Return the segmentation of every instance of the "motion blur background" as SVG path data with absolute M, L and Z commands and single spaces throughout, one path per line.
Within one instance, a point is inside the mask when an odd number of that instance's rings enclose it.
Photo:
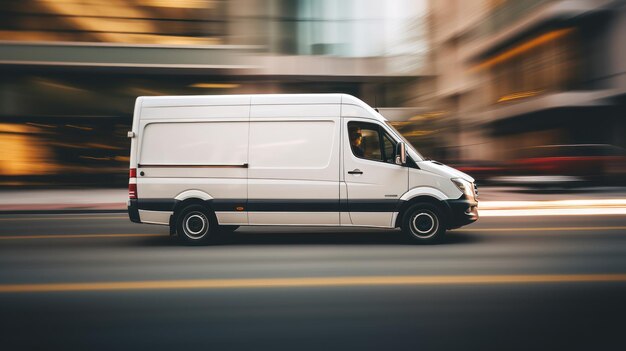
M 126 186 L 130 144 L 125 134 L 129 130 L 136 96 L 161 95 L 276 93 L 349 93 L 378 108 L 424 155 L 463 169 L 483 183 L 619 183 L 626 179 L 626 15 L 626 0 L 275 0 L 0 0 L 0 187 Z

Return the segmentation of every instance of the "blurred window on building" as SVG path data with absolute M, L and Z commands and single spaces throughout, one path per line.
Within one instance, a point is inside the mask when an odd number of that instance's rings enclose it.
M 521 18 L 523 18 L 530 13 L 541 6 L 560 0 L 488 0 L 487 6 L 490 13 L 473 28 L 467 33 L 466 38 L 470 40 L 480 39 L 497 33 Z
M 491 82 L 491 94 L 493 103 L 504 103 L 543 94 L 549 92 L 581 89 L 581 78 L 579 72 L 579 68 L 582 64 L 574 29 L 565 28 L 547 32 L 517 43 L 487 57 L 475 66 L 476 71 L 486 70 L 490 72 Z
M 226 1 L 212 0 L 179 0 L 175 1 L 157 0 L 131 0 L 127 1 L 95 0 L 22 0 L 18 1 L 3 1 L 0 10 L 0 40 L 39 41 L 98 42 L 140 44 L 200 44 L 207 45 L 223 43 L 227 28 L 224 16 Z
M 267 29 L 266 44 L 270 50 L 282 54 L 309 55 L 326 55 L 346 57 L 371 57 L 408 55 L 412 56 L 424 54 L 427 50 L 428 35 L 426 25 L 426 2 L 407 0 L 390 0 L 383 2 L 376 0 L 346 1 L 325 0 L 277 0 L 276 10 L 268 12 L 265 19 L 254 18 L 264 23 Z M 255 26 L 244 20 L 252 31 L 263 27 L 262 23 Z M 255 36 L 250 32 L 249 36 Z

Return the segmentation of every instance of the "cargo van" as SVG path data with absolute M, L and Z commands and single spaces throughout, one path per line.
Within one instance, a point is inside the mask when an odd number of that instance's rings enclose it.
M 128 212 L 132 222 L 166 225 L 170 227 L 170 233 L 191 244 L 210 243 L 217 235 L 230 232 L 241 226 L 319 226 L 400 228 L 415 243 L 428 243 L 440 240 L 446 231 L 478 220 L 477 193 L 473 178 L 438 162 L 425 159 L 384 117 L 361 100 L 347 94 L 293 94 L 288 95 L 251 95 L 138 97 L 136 101 L 132 129 L 129 133 L 131 146 Z

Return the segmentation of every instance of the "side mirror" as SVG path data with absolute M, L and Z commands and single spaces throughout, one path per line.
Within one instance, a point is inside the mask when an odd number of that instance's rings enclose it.
M 405 143 L 401 142 L 399 142 L 396 146 L 396 151 L 395 164 L 400 165 L 405 165 L 406 163 L 406 147 Z

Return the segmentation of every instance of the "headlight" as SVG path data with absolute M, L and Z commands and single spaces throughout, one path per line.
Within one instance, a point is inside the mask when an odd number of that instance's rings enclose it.
M 473 188 L 473 184 L 472 183 L 460 178 L 454 178 L 450 180 L 457 186 L 457 187 L 460 191 L 464 193 L 467 197 L 472 198 L 474 198 Z

